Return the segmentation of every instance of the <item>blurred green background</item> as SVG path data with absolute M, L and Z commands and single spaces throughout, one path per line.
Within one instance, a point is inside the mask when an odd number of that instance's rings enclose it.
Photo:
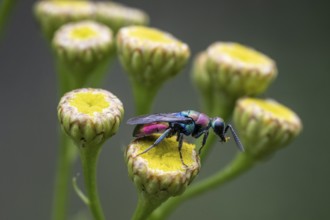
M 309 1 L 261 0 L 239 1 L 231 0 L 177 1 L 173 0 L 161 1 L 127 1 L 120 1 L 125 4 L 143 9 L 150 15 L 152 26 L 168 31 L 190 45 L 192 57 L 215 41 L 234 41 L 254 47 L 272 57 L 278 63 L 279 75 L 264 97 L 272 97 L 293 109 L 302 119 L 304 126 L 303 133 L 287 148 L 281 151 L 264 163 L 222 188 L 208 193 L 184 204 L 169 219 L 248 219 L 289 220 L 330 219 L 330 150 L 328 130 L 329 117 L 330 47 L 330 1 Z M 0 220 L 45 220 L 50 218 L 53 183 L 57 152 L 58 125 L 56 111 L 58 101 L 56 76 L 51 53 L 39 30 L 32 13 L 33 0 L 22 0 L 17 3 L 0 44 L 0 98 L 1 102 L 0 151 Z M 99 185 L 104 209 L 109 219 L 129 219 L 134 210 L 137 199 L 134 186 L 128 178 L 123 156 L 123 148 L 130 142 L 133 128 L 123 123 L 117 135 L 107 142 L 103 149 L 99 163 Z M 189 109 L 200 110 L 199 97 L 190 80 L 191 58 L 189 64 L 179 76 L 166 83 L 157 97 L 153 112 L 171 112 Z M 125 121 L 134 115 L 133 99 L 127 77 L 116 60 L 103 86 L 119 97 L 125 105 Z M 196 181 L 222 168 L 237 153 L 233 143 L 223 145 L 216 145 Z M 73 192 L 71 215 L 85 207 Z M 80 173 L 80 167 L 78 162 L 75 171 Z

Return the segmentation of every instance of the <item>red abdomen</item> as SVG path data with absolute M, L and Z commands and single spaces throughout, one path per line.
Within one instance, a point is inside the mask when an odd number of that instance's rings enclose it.
M 134 130 L 133 132 L 133 136 L 136 137 L 142 137 L 151 135 L 155 133 L 161 133 L 165 131 L 169 126 L 168 123 L 156 122 L 157 123 L 145 124 L 137 125 Z

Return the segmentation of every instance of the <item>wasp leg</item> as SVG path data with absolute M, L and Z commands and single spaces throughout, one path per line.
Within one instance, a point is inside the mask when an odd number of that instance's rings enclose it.
M 137 156 L 139 156 L 147 152 L 159 144 L 163 139 L 167 137 L 167 136 L 172 130 L 172 128 L 169 128 L 159 137 L 158 138 L 152 145 L 142 152 L 136 155 Z
M 202 142 L 202 145 L 199 149 L 198 154 L 200 155 L 202 150 L 206 143 L 206 141 L 208 137 L 209 132 L 207 131 L 205 131 L 204 134 Z
M 181 161 L 183 165 L 187 168 L 188 166 L 184 163 L 181 150 L 182 149 L 183 139 L 183 133 L 178 133 L 178 137 L 177 139 L 179 143 L 178 147 L 180 158 Z

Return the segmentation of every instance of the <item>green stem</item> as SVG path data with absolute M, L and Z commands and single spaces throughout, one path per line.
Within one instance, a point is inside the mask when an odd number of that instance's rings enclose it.
M 4 27 L 11 12 L 16 2 L 16 0 L 2 0 L 2 2 L 0 4 L 0 37 L 2 36 L 4 29 Z
M 213 94 L 213 100 L 212 109 L 207 109 L 207 114 L 211 116 L 212 117 L 220 117 L 227 123 L 231 117 L 236 101 L 236 99 L 231 99 L 228 95 L 223 92 L 216 90 L 218 91 Z M 201 153 L 201 157 L 202 163 L 206 158 L 212 148 L 212 147 L 217 139 L 216 135 L 211 133 L 208 138 L 207 142 L 203 149 Z
M 162 202 L 163 201 L 154 201 L 147 196 L 142 192 L 140 192 L 139 195 L 138 204 L 132 218 L 132 220 L 145 220 Z
M 52 216 L 52 220 L 63 220 L 67 219 L 67 215 L 69 195 L 69 189 L 71 181 L 72 173 L 72 167 L 77 157 L 77 152 L 76 148 L 67 135 L 61 130 L 60 137 L 60 144 L 59 148 L 60 150 L 57 160 L 57 166 L 55 180 L 55 185 L 53 197 Z M 59 97 L 61 97 L 72 88 L 70 81 L 66 75 L 67 73 L 65 67 L 58 62 L 57 65 L 59 92 Z
M 67 219 L 67 209 L 69 197 L 69 187 L 71 182 L 72 172 L 72 167 L 77 157 L 77 153 L 76 146 L 69 146 L 70 141 L 66 135 L 61 132 L 60 141 L 60 153 L 58 157 L 54 194 L 52 212 L 52 220 L 63 220 Z M 84 87 L 88 83 L 94 86 L 98 86 L 101 82 L 104 77 L 103 73 L 107 69 L 109 61 L 108 60 L 103 63 L 95 70 L 95 74 L 97 74 L 97 79 L 93 81 L 90 79 L 87 83 L 85 77 L 78 77 L 83 74 L 76 72 L 72 72 L 72 69 L 64 62 L 60 58 L 55 55 L 57 64 L 58 81 L 59 89 L 59 97 L 62 97 L 65 93 L 75 89 Z
M 60 139 L 61 141 L 56 173 L 54 193 L 53 202 L 53 207 L 52 220 L 63 220 L 67 218 L 67 211 L 70 181 L 67 181 L 71 178 L 72 172 L 72 166 L 76 157 L 77 153 L 76 152 L 76 148 L 71 141 L 67 135 L 61 130 Z
M 217 188 L 233 179 L 237 177 L 241 174 L 252 168 L 254 164 L 254 159 L 247 155 L 243 153 L 239 153 L 233 161 L 224 169 L 220 171 L 214 175 L 188 188 L 184 194 L 178 197 L 172 198 L 166 202 L 154 212 L 148 220 L 161 220 L 166 219 L 169 215 L 174 210 L 183 202 L 213 189 Z
M 72 167 L 77 157 L 78 153 L 76 147 L 65 133 L 61 130 L 60 139 L 60 151 L 58 157 L 56 173 L 55 180 L 55 185 L 53 197 L 52 216 L 52 220 L 63 220 L 67 219 L 67 215 L 69 195 L 69 189 L 71 181 L 72 173 Z M 67 92 L 75 88 L 77 83 L 72 82 L 73 78 L 68 75 L 70 74 L 66 67 L 57 59 L 57 65 L 59 93 L 59 97 L 61 97 Z
M 154 99 L 158 91 L 159 86 L 158 85 L 146 86 L 134 81 L 135 80 L 131 80 L 133 89 L 133 93 L 135 102 L 136 110 L 136 114 L 138 115 L 150 113 Z
M 100 150 L 100 146 L 80 146 L 80 152 L 82 164 L 82 168 L 85 182 L 85 187 L 89 201 L 89 207 L 91 212 L 94 217 L 95 220 L 104 220 L 105 218 L 102 209 L 97 189 L 97 165 L 98 157 Z
M 213 106 L 214 100 L 213 102 L 214 92 L 210 89 L 206 90 L 201 90 L 201 98 L 200 102 L 202 103 L 203 111 L 204 111 L 208 114 L 210 114 L 212 112 Z

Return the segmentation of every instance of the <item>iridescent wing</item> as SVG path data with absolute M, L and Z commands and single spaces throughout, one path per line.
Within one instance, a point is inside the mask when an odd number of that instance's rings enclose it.
M 139 116 L 131 118 L 127 121 L 127 124 L 135 125 L 136 124 L 148 124 L 156 122 L 191 122 L 192 120 L 191 118 L 185 117 L 181 115 L 179 114 L 181 113 L 160 113 L 158 114 L 152 114 Z

